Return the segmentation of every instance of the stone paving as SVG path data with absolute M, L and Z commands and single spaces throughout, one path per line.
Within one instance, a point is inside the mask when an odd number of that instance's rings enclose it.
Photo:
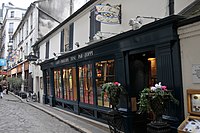
M 78 131 L 68 125 L 49 115 L 23 102 L 10 94 L 8 95 L 4 95 L 3 99 L 0 99 L 0 133 L 79 133 Z

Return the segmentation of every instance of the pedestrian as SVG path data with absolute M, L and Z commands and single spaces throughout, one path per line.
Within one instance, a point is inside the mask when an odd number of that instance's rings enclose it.
M 3 96 L 3 89 L 1 83 L 0 85 L 0 97 L 2 100 Z
M 5 93 L 8 94 L 8 84 L 5 76 L 4 75 L 2 82 L 1 80 L 2 89 L 3 87 L 3 92 L 7 92 Z

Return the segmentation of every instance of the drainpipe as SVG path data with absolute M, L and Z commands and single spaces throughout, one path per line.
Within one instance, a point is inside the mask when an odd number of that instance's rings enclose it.
M 174 13 L 174 0 L 169 0 L 169 15 L 173 15 Z

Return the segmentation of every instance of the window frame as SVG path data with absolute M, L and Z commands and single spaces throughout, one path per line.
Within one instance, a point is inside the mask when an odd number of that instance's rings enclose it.
M 78 71 L 77 69 L 78 73 L 77 71 L 78 86 L 79 95 L 80 103 L 85 104 L 91 105 L 95 105 L 96 104 L 95 95 L 96 94 L 95 91 L 96 93 L 95 88 L 95 84 L 94 71 L 95 67 L 94 69 L 94 61 L 86 61 L 78 63 L 77 67 Z M 89 65 L 87 64 L 91 64 L 92 69 L 91 72 L 92 73 L 91 80 L 92 84 L 91 82 L 92 86 L 91 84 L 92 92 L 93 95 L 92 96 L 90 95 L 92 98 L 91 103 L 90 101 L 86 102 L 85 103 L 84 96 L 85 92 L 84 91 L 84 87 L 83 90 L 83 101 L 81 101 L 81 97 L 80 86 L 80 82 L 79 71 L 79 67 L 81 67 L 85 65 Z M 89 92 L 88 93 L 89 95 Z M 89 98 L 88 99 L 89 101 Z
M 53 80 L 54 79 L 53 83 L 54 81 L 54 85 L 53 88 L 54 86 L 54 90 L 55 98 L 57 98 L 62 99 L 63 97 L 63 91 L 62 87 L 63 89 L 62 84 L 62 68 L 54 68 L 53 71 L 53 78 L 54 76 Z M 58 71 L 59 75 L 55 75 L 55 71 L 57 73 Z M 58 76 L 58 79 L 54 77 L 57 76 Z M 57 94 L 57 89 L 59 91 Z M 55 83 L 60 82 L 57 84 Z
M 78 89 L 78 85 L 77 81 L 78 83 L 77 78 L 77 65 L 73 64 L 69 64 L 71 65 L 66 65 L 62 67 L 61 66 L 62 75 L 62 79 L 63 93 L 63 99 L 69 101 L 74 101 L 74 102 L 78 101 L 79 96 L 77 95 L 79 94 Z M 72 69 L 74 66 L 75 70 L 75 74 L 76 78 L 75 76 L 75 82 L 76 88 L 72 88 L 72 91 L 73 99 L 69 99 L 67 98 L 68 96 L 66 94 L 67 94 L 66 91 L 68 90 L 66 90 L 64 82 L 65 78 L 63 77 L 64 75 L 64 71 L 62 70 L 66 69 L 70 69 L 68 68 Z M 72 85 L 73 87 L 73 83 L 72 81 Z M 68 78 L 67 78 L 68 80 L 70 79 Z M 73 76 L 72 79 L 73 81 Z M 66 96 L 65 98 L 65 94 Z
M 108 106 L 104 106 L 104 102 L 106 102 L 102 100 L 102 105 L 99 105 L 98 102 L 98 89 L 96 79 L 97 81 L 97 73 L 96 69 L 97 71 L 96 67 L 96 63 L 103 61 L 107 61 L 112 60 L 114 61 L 114 79 L 113 83 L 115 81 L 117 76 L 116 73 L 116 60 L 115 56 L 111 55 L 110 56 L 108 59 L 107 57 L 103 57 L 100 59 L 94 61 L 94 76 L 95 84 L 95 88 L 96 94 L 95 92 L 96 98 L 96 104 L 98 107 L 109 108 L 110 108 L 110 102 Z
M 10 18 L 14 18 L 14 15 L 15 11 L 11 11 L 10 14 L 11 15 Z

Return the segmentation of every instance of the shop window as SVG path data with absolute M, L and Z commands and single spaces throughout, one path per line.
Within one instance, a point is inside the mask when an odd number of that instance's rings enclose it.
M 106 93 L 105 94 L 103 98 L 101 95 L 101 88 L 104 83 L 110 82 L 114 82 L 115 80 L 115 69 L 114 60 L 109 60 L 105 61 L 102 61 L 98 62 L 95 64 L 96 70 L 96 82 L 97 94 L 98 106 L 110 107 L 109 106 L 109 100 Z
M 46 71 L 46 76 L 47 88 L 47 96 L 50 96 L 51 93 L 49 92 L 51 91 L 50 88 L 50 78 L 49 71 Z
M 80 95 L 80 101 L 84 103 L 93 104 L 94 104 L 93 90 L 92 75 L 92 64 L 84 64 L 86 65 L 79 66 L 79 79 Z
M 62 90 L 61 79 L 61 75 L 60 70 L 54 70 L 54 82 L 55 96 L 57 98 L 62 98 Z
M 63 76 L 64 92 L 64 99 L 69 100 L 76 101 L 77 99 L 77 90 L 76 75 L 76 67 L 71 67 L 67 68 L 64 68 L 63 71 Z

